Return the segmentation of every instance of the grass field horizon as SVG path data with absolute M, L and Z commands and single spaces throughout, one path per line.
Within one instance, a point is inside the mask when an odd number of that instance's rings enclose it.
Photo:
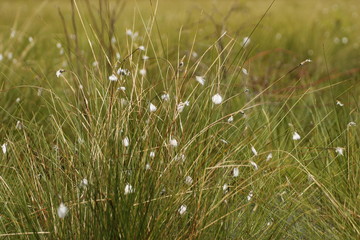
M 336 239 L 360 239 L 360 210 L 359 103 L 360 42 L 359 7 L 356 0 L 283 1 L 164 1 L 94 1 L 88 0 L 48 1 L 2 0 L 0 8 L 0 238 L 9 239 Z

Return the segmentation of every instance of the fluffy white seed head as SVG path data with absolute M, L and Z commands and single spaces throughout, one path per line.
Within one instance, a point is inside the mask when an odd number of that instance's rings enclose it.
M 336 152 L 338 156 L 343 156 L 344 155 L 344 151 L 345 149 L 341 147 L 336 147 L 335 152 Z
M 296 140 L 300 140 L 301 138 L 301 136 L 296 132 L 294 132 L 292 138 L 292 139 L 296 141 Z
M 126 31 L 126 35 L 130 36 L 133 40 L 137 38 L 138 36 L 138 32 L 133 32 L 132 30 L 128 29 Z
M 127 69 L 120 68 L 117 70 L 117 74 L 123 76 L 129 76 L 130 75 L 130 71 Z
M 157 109 L 157 108 L 154 104 L 150 103 L 149 107 L 149 111 L 151 112 L 155 112 Z
M 172 138 L 171 138 L 169 142 L 170 146 L 175 147 L 179 146 L 178 145 L 178 143 L 176 139 Z
M 250 191 L 247 197 L 247 200 L 250 201 L 252 199 L 253 195 L 253 191 Z
M 205 80 L 203 76 L 196 76 L 196 80 L 199 84 L 204 85 L 205 84 Z
M 111 81 L 117 81 L 118 79 L 119 78 L 115 75 L 114 74 L 110 75 L 108 79 Z
M 23 123 L 22 125 L 21 121 L 17 121 L 15 128 L 18 130 L 21 130 L 23 127 Z
M 62 74 L 63 73 L 66 71 L 64 69 L 60 69 L 56 71 L 56 76 L 59 78 Z
M 191 176 L 187 176 L 185 179 L 185 183 L 188 185 L 191 185 L 193 182 L 193 180 Z
M 341 41 L 343 44 L 347 44 L 349 40 L 348 39 L 347 37 L 342 37 Z
M 248 73 L 247 69 L 243 68 L 242 67 L 242 72 L 246 75 L 248 75 Z
M 225 193 L 228 192 L 229 187 L 228 184 L 224 184 L 222 187 L 222 189 Z
M 251 145 L 251 150 L 254 155 L 257 156 L 258 154 L 257 150 L 252 146 Z
M 269 153 L 267 156 L 266 161 L 267 161 L 271 160 L 273 156 L 272 153 Z
M 177 106 L 177 110 L 179 113 L 183 112 L 183 111 L 185 107 L 185 106 L 189 106 L 190 102 L 188 101 L 184 101 L 186 102 L 180 102 Z
M 3 154 L 6 154 L 7 150 L 7 143 L 5 143 L 1 145 L 2 150 Z
M 217 105 L 222 103 L 223 99 L 221 95 L 219 94 L 214 94 L 216 95 L 212 96 L 212 102 Z
M 57 210 L 58 217 L 61 218 L 65 218 L 66 214 L 67 216 L 68 211 L 69 211 L 67 206 L 63 203 L 60 203 L 60 205 Z
M 131 36 L 133 35 L 133 31 L 129 29 L 126 29 L 126 35 Z
M 124 190 L 124 194 L 127 195 L 134 192 L 134 190 L 132 186 L 133 185 L 131 185 L 128 183 L 127 183 Z
M 225 144 L 229 144 L 227 143 L 229 142 L 224 139 L 220 139 L 221 142 Z
M 114 43 L 112 44 L 116 43 L 116 37 L 114 36 L 112 36 L 111 41 L 111 43 Z
M 254 170 L 258 170 L 258 165 L 253 161 L 249 161 L 250 163 L 254 168 Z
M 169 101 L 170 99 L 170 98 L 169 94 L 165 93 L 161 95 L 161 99 L 165 101 Z
M 336 104 L 341 107 L 345 106 L 344 105 L 341 101 L 337 100 L 336 99 Z
M 239 168 L 235 167 L 232 172 L 232 176 L 234 177 L 238 177 L 239 175 Z
M 185 205 L 181 205 L 179 209 L 178 208 L 178 213 L 181 215 L 185 214 L 187 210 L 187 206 Z
M 307 59 L 303 61 L 299 64 L 302 65 L 303 65 L 307 63 L 311 63 L 313 61 L 311 59 Z
M 356 124 L 355 122 L 349 122 L 348 125 L 349 127 L 353 127 L 357 125 Z
M 146 69 L 141 69 L 140 71 L 139 69 L 139 73 L 141 76 L 145 76 L 146 74 Z
M 186 156 L 183 154 L 179 154 L 175 156 L 174 159 L 174 160 L 179 161 L 185 162 L 184 161 L 186 160 Z
M 79 185 L 81 189 L 82 188 L 86 188 L 88 185 L 88 180 L 85 178 L 81 180 Z
M 128 147 L 130 143 L 129 138 L 127 137 L 125 137 L 122 142 L 124 147 Z

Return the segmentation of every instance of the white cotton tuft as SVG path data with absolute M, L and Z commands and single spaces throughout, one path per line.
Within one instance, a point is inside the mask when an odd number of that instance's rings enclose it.
M 81 189 L 82 188 L 86 188 L 88 185 L 88 180 L 85 178 L 81 180 L 79 185 Z
M 258 165 L 253 161 L 249 161 L 250 163 L 254 168 L 254 170 L 258 170 Z
M 154 104 L 150 103 L 149 108 L 150 112 L 154 112 L 158 109 L 157 108 Z
M 170 98 L 169 94 L 165 93 L 161 95 L 161 99 L 165 101 L 169 101 L 170 99 Z
M 345 149 L 341 147 L 336 147 L 335 151 L 338 155 L 339 156 L 343 156 L 344 155 L 344 151 Z
M 185 183 L 188 185 L 191 185 L 193 182 L 193 180 L 191 176 L 187 176 L 185 179 Z
M 125 137 L 122 142 L 124 147 L 128 147 L 130 143 L 129 138 L 127 137 Z
M 252 146 L 251 145 L 251 150 L 256 157 L 258 154 L 257 150 Z
M 214 94 L 216 95 L 212 96 L 212 102 L 217 105 L 222 103 L 223 99 L 221 95 L 219 94 Z
M 222 189 L 226 194 L 228 192 L 229 188 L 228 184 L 224 184 L 222 187 Z
M 58 69 L 60 70 L 56 71 L 56 76 L 59 78 L 61 76 L 63 75 L 61 74 L 65 72 L 65 70 L 63 69 Z
M 177 147 L 178 145 L 178 144 L 177 140 L 172 138 L 171 140 L 170 138 L 169 144 L 173 147 Z
M 296 132 L 294 132 L 293 135 L 292 139 L 296 141 L 297 140 L 301 139 L 301 136 Z
M 7 143 L 5 143 L 1 145 L 2 150 L 3 154 L 6 154 L 7 150 Z
M 127 183 L 124 190 L 124 194 L 127 195 L 134 192 L 134 190 L 132 186 L 133 185 L 131 185 L 128 183 Z
M 344 105 L 341 101 L 337 100 L 336 101 L 336 105 L 340 106 L 341 107 L 345 106 Z
M 269 153 L 267 156 L 266 161 L 267 161 L 271 160 L 273 156 L 272 153 Z
M 353 127 L 357 125 L 356 124 L 355 122 L 349 122 L 348 125 L 349 127 Z
M 181 215 L 185 214 L 187 210 L 187 206 L 185 205 L 181 205 L 179 209 L 178 210 L 179 214 Z
M 111 77 L 110 75 L 108 79 L 111 81 L 117 81 L 118 79 L 118 77 L 116 75 L 112 74 Z
M 239 168 L 235 167 L 232 172 L 232 176 L 234 177 L 238 177 L 239 175 Z
M 140 71 L 139 69 L 139 73 L 141 76 L 145 76 L 146 74 L 146 69 L 141 69 Z
M 23 125 L 21 121 L 17 121 L 15 128 L 18 130 L 21 130 L 23 127 Z
M 129 70 L 127 69 L 120 68 L 117 70 L 117 74 L 123 76 L 129 76 L 131 74 Z
M 189 106 L 190 102 L 188 101 L 184 101 L 186 102 L 180 102 L 177 106 L 177 111 L 180 113 L 184 110 L 185 106 Z
M 247 197 L 247 200 L 250 201 L 252 199 L 253 195 L 253 191 L 250 191 Z
M 67 214 L 69 210 L 68 210 L 67 206 L 63 203 L 61 203 L 57 210 L 58 217 L 61 218 L 65 218 L 65 217 Z
M 248 73 L 247 69 L 243 68 L 242 67 L 242 72 L 246 75 L 248 75 Z
M 203 76 L 196 76 L 196 80 L 199 84 L 204 85 L 205 84 L 205 80 Z

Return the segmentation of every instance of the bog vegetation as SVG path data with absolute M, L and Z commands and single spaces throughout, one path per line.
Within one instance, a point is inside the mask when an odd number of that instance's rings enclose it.
M 356 1 L 221 1 L 99 1 L 81 0 L 59 1 L 4 1 L 0 3 L 0 128 L 0 236 L 9 239 L 336 239 L 358 239 L 360 235 L 360 206 L 359 103 L 359 50 L 360 44 L 359 7 Z

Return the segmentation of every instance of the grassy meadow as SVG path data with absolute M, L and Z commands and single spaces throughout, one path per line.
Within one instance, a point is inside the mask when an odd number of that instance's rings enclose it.
M 360 6 L 357 0 L 317 0 L 313 1 L 277 0 L 207 0 L 192 1 L 142 0 L 48 0 L 1 0 L 0 8 L 0 239 L 276 239 L 343 240 L 360 238 L 360 149 L 359 129 L 360 31 Z

